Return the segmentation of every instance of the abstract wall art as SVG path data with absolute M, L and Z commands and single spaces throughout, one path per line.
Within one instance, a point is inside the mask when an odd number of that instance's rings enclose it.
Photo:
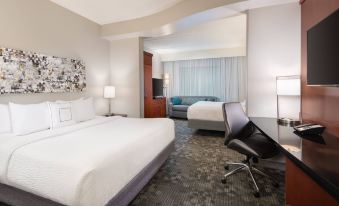
M 0 94 L 5 94 L 18 93 L 22 94 L 27 93 L 48 93 L 71 92 L 80 92 L 85 90 L 86 86 L 86 70 L 82 61 L 69 58 L 63 58 L 36 53 L 32 52 L 0 47 Z

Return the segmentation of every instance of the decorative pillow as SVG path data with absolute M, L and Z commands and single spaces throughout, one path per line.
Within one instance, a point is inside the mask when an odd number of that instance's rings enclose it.
M 11 126 L 11 121 L 9 109 L 9 106 L 7 105 L 0 104 L 0 134 L 5 133 L 10 133 L 12 129 Z
M 73 117 L 72 110 L 72 106 L 71 102 L 56 102 L 54 103 L 49 103 L 49 105 L 51 116 L 51 129 L 54 129 L 66 126 L 71 125 L 76 123 Z
M 88 98 L 86 99 L 81 99 L 73 101 L 72 102 L 72 113 L 76 122 L 80 122 L 90 120 L 94 118 L 95 118 L 95 114 L 94 107 L 93 98 Z
M 182 101 L 180 97 L 172 97 L 171 100 L 172 104 L 175 105 L 179 105 L 183 102 Z
M 9 108 L 11 116 L 12 129 L 14 134 L 18 135 L 22 135 L 29 134 L 31 133 L 49 129 L 50 127 L 50 112 L 49 108 L 48 103 L 44 102 L 45 103 L 36 104 L 20 105 L 22 104 L 9 103 Z

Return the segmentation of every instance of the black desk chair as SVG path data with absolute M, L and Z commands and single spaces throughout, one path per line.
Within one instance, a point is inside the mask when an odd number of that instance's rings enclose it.
M 223 103 L 223 109 L 224 119 L 226 128 L 225 139 L 225 144 L 229 148 L 238 152 L 246 156 L 246 160 L 242 161 L 244 162 L 236 163 L 228 162 L 224 169 L 228 170 L 230 165 L 235 165 L 240 167 L 235 169 L 224 175 L 222 182 L 224 185 L 226 182 L 226 178 L 241 171 L 248 171 L 251 178 L 255 187 L 254 196 L 258 197 L 260 196 L 260 192 L 253 174 L 255 172 L 260 175 L 272 179 L 275 186 L 278 187 L 279 185 L 273 178 L 261 171 L 254 167 L 253 166 L 253 162 L 257 162 L 259 158 L 263 159 L 270 158 L 276 155 L 278 152 L 276 145 L 265 136 L 259 132 L 251 122 L 244 112 L 240 103 Z

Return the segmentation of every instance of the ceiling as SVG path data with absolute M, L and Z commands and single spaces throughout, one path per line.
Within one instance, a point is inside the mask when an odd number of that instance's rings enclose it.
M 95 22 L 102 25 L 105 24 L 123 21 L 134 19 L 154 14 L 162 11 L 173 6 L 183 0 L 49 0 L 69 10 Z
M 241 14 L 235 16 L 202 24 L 193 28 L 184 31 L 161 37 L 149 38 L 145 39 L 144 44 L 145 48 L 152 51 L 162 54 L 167 53 L 182 52 L 202 50 L 212 49 L 231 48 L 239 48 L 237 47 L 246 48 L 246 14 Z

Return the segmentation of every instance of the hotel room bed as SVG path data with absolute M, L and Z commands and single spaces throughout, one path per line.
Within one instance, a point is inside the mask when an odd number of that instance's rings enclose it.
M 191 105 L 188 109 L 187 115 L 188 121 L 188 127 L 196 129 L 212 130 L 221 131 L 225 131 L 225 125 L 223 116 L 222 107 L 223 102 L 222 102 L 221 102 L 199 101 Z
M 173 121 L 168 119 L 144 119 L 124 118 L 116 116 L 114 117 L 99 117 L 82 123 L 53 130 L 48 130 L 22 136 L 6 135 L 0 135 L 0 201 L 13 205 L 125 205 L 129 203 L 156 172 L 167 158 L 173 148 L 173 143 L 175 135 Z
M 225 131 L 225 126 L 223 113 L 222 106 L 224 102 L 199 101 L 190 106 L 187 111 L 188 127 L 196 129 L 212 130 L 219 131 Z M 246 112 L 246 101 L 243 101 L 239 103 L 241 104 L 244 111 Z

